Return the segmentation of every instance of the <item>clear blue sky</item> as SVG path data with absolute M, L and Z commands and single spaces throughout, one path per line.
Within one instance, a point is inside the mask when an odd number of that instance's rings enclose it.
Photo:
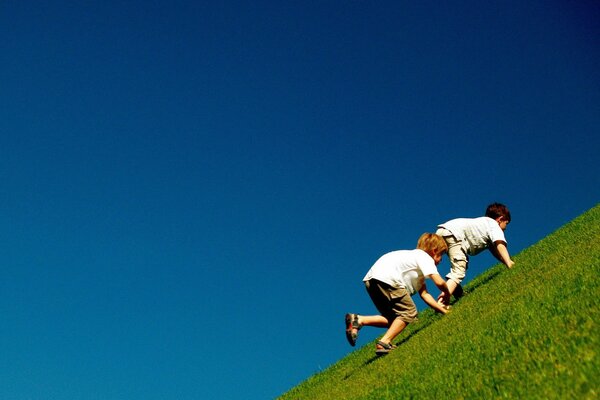
M 490 201 L 507 203 L 514 217 L 506 233 L 512 255 L 519 252 L 600 202 L 599 156 L 600 140 L 600 5 L 595 1 L 429 2 L 143 1 L 33 2 L 8 0 L 0 4 L 0 100 L 0 222 L 0 399 L 272 399 L 351 352 L 344 336 L 343 317 L 346 312 L 371 313 L 375 311 L 360 281 L 373 262 L 386 251 L 414 247 L 420 234 L 451 218 L 480 216 Z M 470 278 L 494 264 L 488 254 L 472 258 Z M 381 332 L 372 329 L 358 339 L 361 346 Z M 445 274 L 449 265 L 445 258 L 439 269 Z

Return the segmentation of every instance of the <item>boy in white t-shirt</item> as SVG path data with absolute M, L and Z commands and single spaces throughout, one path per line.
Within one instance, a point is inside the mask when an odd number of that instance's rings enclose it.
M 507 249 L 507 244 L 504 234 L 505 229 L 511 220 L 510 212 L 504 204 L 494 203 L 487 207 L 485 217 L 473 218 L 458 218 L 439 225 L 436 234 L 442 236 L 448 246 L 448 256 L 451 266 L 450 273 L 446 275 L 449 292 L 458 298 L 462 295 L 462 289 L 460 285 L 466 274 L 469 260 L 469 256 L 473 256 L 488 248 L 495 257 L 509 268 L 513 267 L 514 263 L 511 259 Z M 449 299 L 443 299 L 441 295 L 437 300 L 443 304 L 448 304 Z
M 347 313 L 345 319 L 347 339 L 351 345 L 355 345 L 359 330 L 364 326 L 371 326 L 388 328 L 386 333 L 376 344 L 376 355 L 382 355 L 386 354 L 395 347 L 391 342 L 408 324 L 414 321 L 417 316 L 417 309 L 410 295 L 418 293 L 425 302 L 436 311 L 445 314 L 449 311 L 447 307 L 439 303 L 428 293 L 424 280 L 430 278 L 442 292 L 441 297 L 448 300 L 450 295 L 446 283 L 439 274 L 436 267 L 447 250 L 447 246 L 442 237 L 431 233 L 424 233 L 418 240 L 417 249 L 393 251 L 380 257 L 363 279 L 368 293 L 381 315 L 367 316 Z

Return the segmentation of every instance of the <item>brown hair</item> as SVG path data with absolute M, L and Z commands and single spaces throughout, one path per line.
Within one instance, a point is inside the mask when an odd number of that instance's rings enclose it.
M 493 203 L 488 206 L 486 210 L 485 216 L 491 218 L 495 220 L 502 217 L 509 222 L 511 221 L 511 216 L 510 212 L 507 207 L 503 204 L 499 203 Z
M 445 241 L 442 236 L 436 234 L 430 233 L 425 233 L 420 236 L 417 245 L 417 249 L 420 249 L 432 256 L 434 255 L 447 253 L 448 249 L 447 245 Z

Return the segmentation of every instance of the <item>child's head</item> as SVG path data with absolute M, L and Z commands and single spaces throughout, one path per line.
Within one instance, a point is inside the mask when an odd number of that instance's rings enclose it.
M 447 253 L 448 249 L 447 245 L 443 237 L 436 234 L 430 233 L 423 233 L 419 239 L 417 245 L 417 249 L 420 249 L 424 251 L 432 257 L 437 265 L 441 260 L 443 254 Z
M 511 220 L 511 216 L 510 212 L 506 206 L 500 203 L 493 203 L 488 206 L 486 210 L 485 216 L 493 219 L 497 221 L 503 231 L 504 231 Z

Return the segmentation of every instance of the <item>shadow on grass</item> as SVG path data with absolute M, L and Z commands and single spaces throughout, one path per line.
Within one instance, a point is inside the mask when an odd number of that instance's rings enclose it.
M 396 343 L 396 346 L 400 346 L 408 341 L 422 330 L 428 327 L 439 320 L 441 319 L 433 313 L 422 316 L 424 317 L 419 320 L 419 323 L 411 325 L 406 331 L 406 335 Z M 472 281 L 463 289 L 464 291 L 463 296 L 472 293 L 498 276 L 502 271 L 501 267 L 496 269 L 488 270 L 484 275 L 478 277 Z M 381 359 L 386 358 L 385 356 L 379 356 L 375 355 L 363 363 L 361 367 L 365 367 Z M 356 370 L 348 373 L 341 379 L 346 380 L 353 376 Z M 450 304 L 454 304 L 460 300 L 452 298 L 454 299 Z
M 370 358 L 363 363 L 361 367 L 365 367 L 377 361 L 385 358 L 385 356 L 380 356 L 374 355 L 374 356 Z M 348 373 L 342 378 L 343 380 L 347 380 L 353 376 L 354 374 L 358 369 L 354 369 L 354 370 Z
M 469 283 L 464 289 L 464 294 L 472 293 L 480 287 L 486 284 L 490 281 L 495 278 L 502 272 L 502 268 L 496 268 L 486 272 L 483 276 L 479 276 Z
M 439 320 L 435 315 L 430 315 L 426 318 L 421 319 L 419 323 L 411 326 L 410 330 L 401 340 L 396 343 L 396 346 L 399 346 L 406 342 L 422 330 L 426 328 L 435 322 Z M 386 356 L 379 356 L 375 355 L 363 363 L 361 367 L 365 367 L 373 363 L 378 360 L 386 358 Z M 354 373 L 354 371 L 348 373 L 344 376 L 343 380 L 349 379 Z

